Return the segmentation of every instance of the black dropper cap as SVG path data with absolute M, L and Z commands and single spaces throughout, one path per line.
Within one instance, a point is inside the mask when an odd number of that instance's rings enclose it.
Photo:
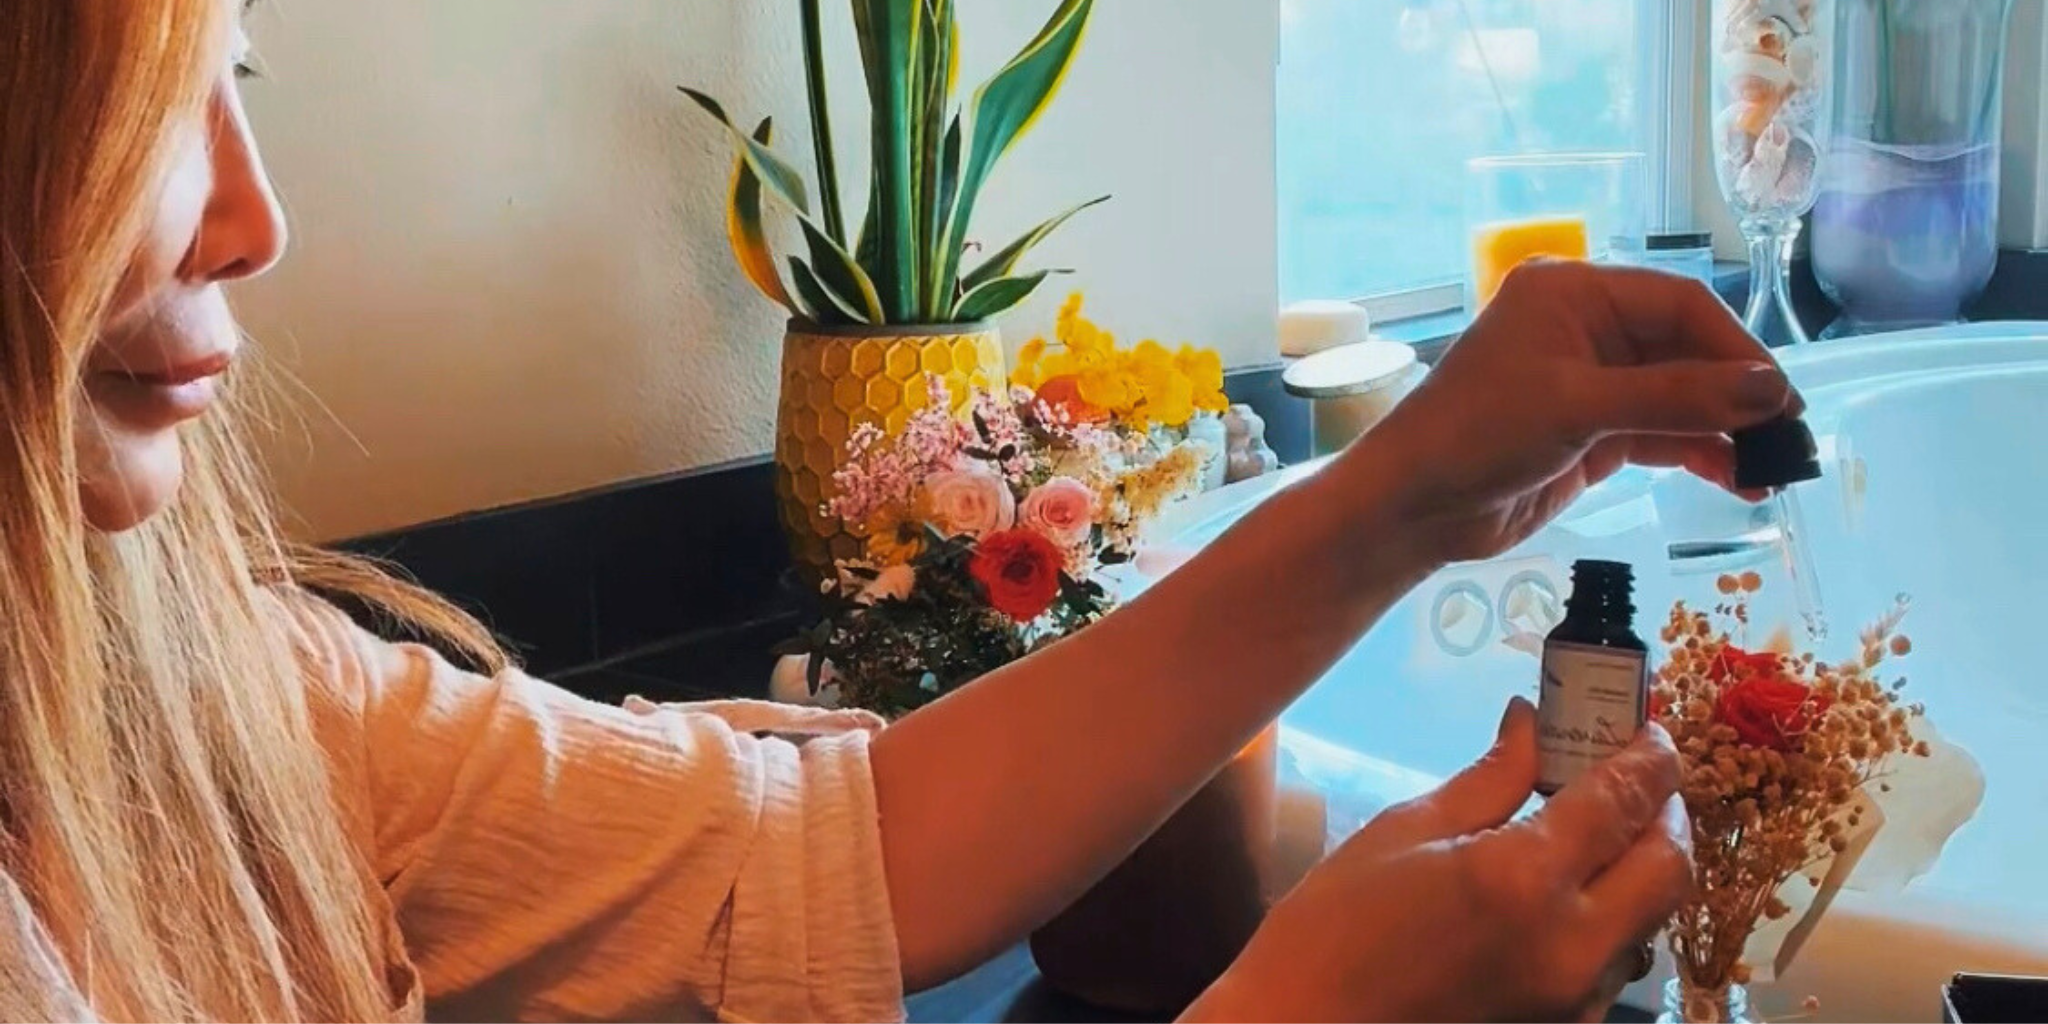
M 1770 490 L 1819 478 L 1822 474 L 1815 437 L 1802 418 L 1782 416 L 1756 426 L 1735 432 L 1732 436 L 1735 448 L 1735 484 L 1741 490 Z
M 1633 615 L 1633 568 L 1629 563 L 1583 559 L 1574 562 L 1572 570 L 1573 584 L 1569 604 L 1573 607 L 1595 612 L 1609 608 L 1625 621 Z

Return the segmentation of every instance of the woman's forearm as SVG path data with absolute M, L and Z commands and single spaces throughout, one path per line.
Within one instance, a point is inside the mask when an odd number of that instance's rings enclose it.
M 908 985 L 921 988 L 971 968 L 1020 938 L 1103 876 L 1347 650 L 1389 606 L 1433 569 L 1428 557 L 1407 540 L 1393 510 L 1391 482 L 1400 472 L 1363 449 L 1279 495 L 1142 597 L 1079 635 L 991 675 L 894 725 L 875 741 L 873 757 L 888 878 Z

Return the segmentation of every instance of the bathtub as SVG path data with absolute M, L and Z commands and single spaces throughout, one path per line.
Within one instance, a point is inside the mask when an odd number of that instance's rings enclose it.
M 1806 994 L 1821 998 L 1821 1020 L 1936 1020 L 1940 984 L 1956 970 L 2048 974 L 2048 323 L 1975 325 L 1815 344 L 1782 354 L 1782 362 L 1807 397 L 1828 475 L 1800 488 L 1834 638 L 1820 648 L 1834 659 L 1854 653 L 1856 630 L 1908 594 L 1914 654 L 1900 665 L 1942 735 L 1982 765 L 1981 792 L 1958 792 L 1957 805 L 1982 802 L 1935 859 L 1865 892 L 1844 891 L 1783 979 L 1756 992 L 1761 1013 L 1788 1016 Z M 1469 761 L 1487 745 L 1505 699 L 1535 693 L 1535 660 L 1509 638 L 1541 636 L 1560 613 L 1574 558 L 1620 558 L 1638 567 L 1638 632 L 1652 639 L 1673 599 L 1708 601 L 1719 572 L 1775 566 L 1772 517 L 1679 473 L 1629 470 L 1586 494 L 1559 521 L 1499 560 L 1444 569 L 1405 599 L 1282 719 L 1291 750 L 1318 786 L 1341 794 L 1333 832 L 1350 827 L 1386 803 L 1415 794 Z M 1180 548 L 1200 547 L 1309 466 L 1207 495 L 1177 510 L 1165 533 Z M 1630 991 L 1636 1005 L 1657 1005 L 1655 978 Z M 1766 593 L 1759 616 L 1790 614 Z

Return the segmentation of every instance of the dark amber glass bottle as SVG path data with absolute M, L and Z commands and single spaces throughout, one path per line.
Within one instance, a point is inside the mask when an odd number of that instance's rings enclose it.
M 1648 707 L 1648 647 L 1633 629 L 1633 570 L 1627 563 L 1581 560 L 1574 565 L 1572 591 L 1565 618 L 1545 639 L 1538 717 L 1539 753 L 1538 791 L 1548 797 L 1599 761 L 1628 746 L 1645 721 Z

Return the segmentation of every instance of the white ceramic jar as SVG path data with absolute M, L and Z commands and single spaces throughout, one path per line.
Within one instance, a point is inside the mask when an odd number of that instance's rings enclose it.
M 1313 454 L 1318 457 L 1340 451 L 1377 424 L 1418 385 L 1428 371 L 1409 345 L 1390 341 L 1372 340 L 1331 349 L 1292 363 L 1282 375 L 1288 393 L 1312 401 Z

